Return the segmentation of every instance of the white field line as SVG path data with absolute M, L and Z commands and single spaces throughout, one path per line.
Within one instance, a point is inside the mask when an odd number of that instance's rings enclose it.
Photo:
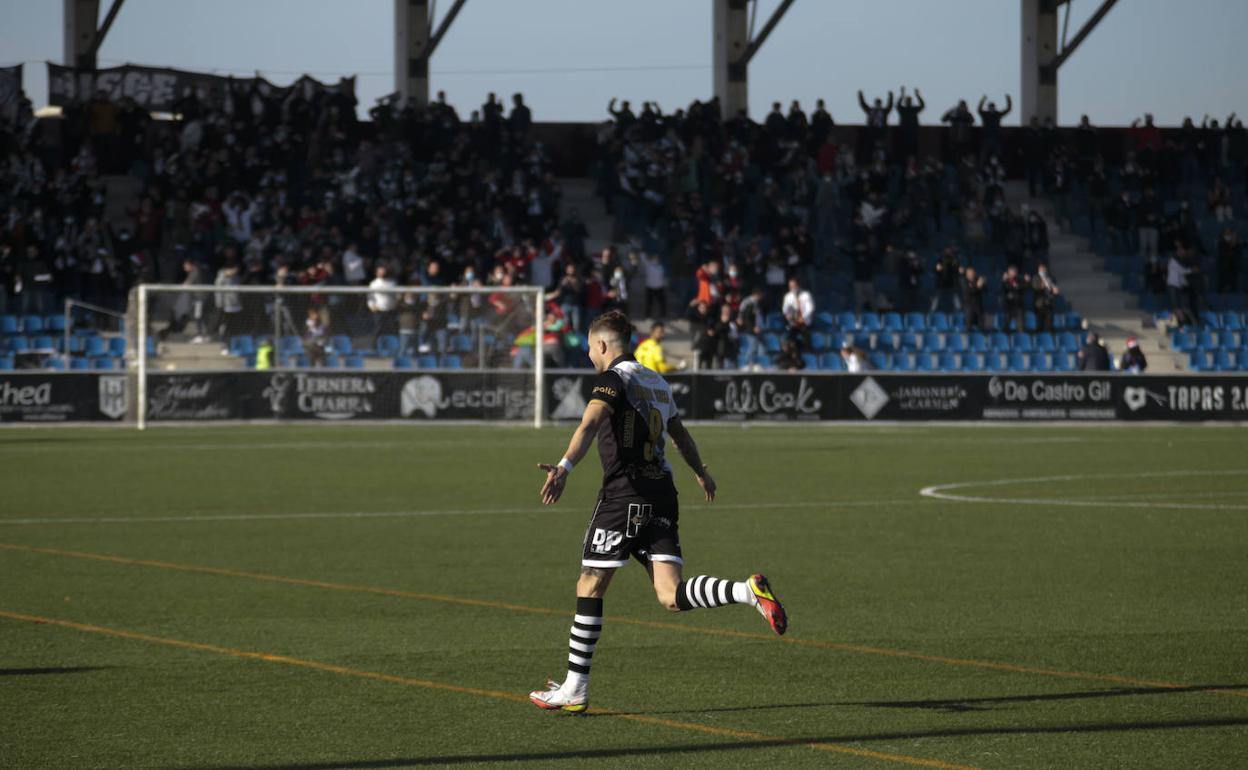
M 0 525 L 113 524 L 291 520 L 378 518 L 409 518 L 437 516 L 525 514 L 546 514 L 563 512 L 567 510 L 534 506 L 509 508 L 425 510 L 381 512 L 308 512 L 265 514 L 222 514 L 145 517 L 110 516 L 88 517 L 33 517 L 14 519 L 0 519 Z M 714 511 L 718 509 L 741 510 L 771 510 L 889 506 L 915 503 L 915 499 L 897 499 L 893 500 L 858 500 L 776 503 L 740 503 L 732 504 L 718 503 L 686 509 L 686 515 L 694 510 Z
M 1146 501 L 1119 501 L 1099 499 L 1064 498 L 1007 498 L 952 494 L 951 490 L 985 487 L 997 487 L 1021 484 L 1106 479 L 1123 479 L 1169 477 L 1232 476 L 1248 475 L 1248 470 L 1203 471 L 1199 470 L 1180 470 L 1117 474 L 1083 474 L 1022 478 L 1001 479 L 976 482 L 963 482 L 923 487 L 918 494 L 924 497 L 957 502 L 1066 506 L 1077 507 L 1144 508 L 1202 510 L 1248 510 L 1248 505 L 1232 505 L 1154 502 Z

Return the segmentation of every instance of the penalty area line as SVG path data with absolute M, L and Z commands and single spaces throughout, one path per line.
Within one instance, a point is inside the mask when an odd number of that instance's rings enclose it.
M 184 640 L 61 619 L 0 610 L 0 618 L 40 625 L 50 625 L 86 633 L 226 656 L 238 659 L 259 661 L 308 669 L 322 672 L 401 685 L 470 695 L 515 703 L 528 703 L 528 698 L 519 694 L 365 670 L 285 655 L 240 649 L 208 643 Z M 594 709 L 595 714 L 681 730 L 737 738 L 782 746 L 803 746 L 818 750 L 915 766 L 938 768 L 942 770 L 980 770 L 976 767 L 938 760 L 859 748 L 833 743 L 792 738 L 630 713 L 608 709 Z

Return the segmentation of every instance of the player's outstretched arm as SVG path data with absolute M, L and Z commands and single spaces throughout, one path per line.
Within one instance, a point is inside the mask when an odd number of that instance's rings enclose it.
M 681 455 L 694 472 L 708 502 L 714 502 L 716 491 L 716 484 L 707 467 L 702 461 L 695 441 L 683 424 L 678 416 L 673 416 L 668 422 L 668 432 Z
M 540 493 L 543 504 L 548 505 L 556 503 L 563 492 L 570 469 L 581 461 L 587 453 L 602 422 L 609 419 L 609 409 L 600 402 L 591 402 L 586 408 L 581 421 L 571 439 L 562 461 L 558 464 L 539 463 L 537 467 L 548 474 Z

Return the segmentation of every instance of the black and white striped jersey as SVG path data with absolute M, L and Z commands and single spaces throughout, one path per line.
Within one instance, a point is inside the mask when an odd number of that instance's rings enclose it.
M 604 422 L 596 438 L 603 469 L 603 494 L 607 497 L 635 496 L 650 497 L 665 497 L 675 494 L 670 464 L 666 461 L 667 421 L 677 413 L 670 386 L 660 375 L 644 367 L 629 356 L 620 356 L 594 382 L 590 401 L 602 403 L 611 413 L 610 420 Z

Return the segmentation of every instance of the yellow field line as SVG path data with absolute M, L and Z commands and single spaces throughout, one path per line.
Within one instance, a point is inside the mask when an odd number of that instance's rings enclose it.
M 529 698 L 515 693 L 457 685 L 342 666 L 284 655 L 246 650 L 206 643 L 182 640 L 61 619 L 0 610 L 0 618 L 43 625 L 52 625 L 84 632 L 184 649 L 215 653 L 236 658 L 288 665 L 330 673 L 403 685 L 472 695 L 511 702 L 525 703 Z M 759 733 L 604 709 L 595 709 L 596 714 L 681 730 L 776 744 L 802 746 L 818 750 L 910 765 L 948 770 L 980 770 L 971 766 L 912 756 L 863 749 L 827 742 L 814 742 Z
M 1219 689 L 1200 690 L 1194 685 L 1110 674 L 1070 671 L 979 659 L 950 657 L 905 650 L 787 636 L 778 638 L 770 634 L 695 626 L 658 621 L 613 617 L 610 622 L 615 623 L 715 636 L 773 641 L 805 647 L 827 649 L 959 666 L 1068 679 L 1204 692 L 1233 697 L 1248 697 L 1248 691 Z M 263 573 L 163 561 L 136 559 L 112 555 L 6 543 L 0 543 L 0 549 L 43 554 L 186 572 L 208 574 L 349 592 L 362 593 L 556 616 L 567 615 L 566 611 L 496 601 L 306 579 Z

